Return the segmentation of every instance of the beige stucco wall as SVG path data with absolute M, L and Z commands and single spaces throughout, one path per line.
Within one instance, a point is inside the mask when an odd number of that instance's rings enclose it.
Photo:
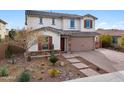
M 70 18 L 56 18 L 55 21 L 55 25 L 52 25 L 52 18 L 43 18 L 43 24 L 38 23 L 40 22 L 40 18 L 38 17 L 29 17 L 28 15 L 27 20 L 27 28 L 37 29 L 38 28 L 45 27 L 49 26 L 54 28 L 66 30 L 76 30 L 87 31 L 85 32 L 90 31 L 95 31 L 95 20 L 91 17 L 85 17 L 81 19 L 75 19 L 75 28 L 74 29 L 70 28 Z M 89 19 L 93 20 L 93 28 L 92 29 L 88 29 L 84 28 L 84 21 L 85 19 Z
M 27 20 L 27 25 L 28 23 L 27 27 L 33 29 L 37 29 L 38 28 L 50 26 L 51 27 L 59 29 L 62 29 L 61 26 L 62 28 L 61 24 L 62 26 L 61 22 L 62 23 L 60 18 L 55 19 L 55 25 L 52 25 L 52 18 L 44 18 L 42 19 L 43 23 L 44 24 L 40 24 L 40 18 L 38 17 L 28 17 Z
M 6 29 L 6 25 L 0 22 L 0 34 L 2 39 L 6 38 L 5 37 L 5 35 L 7 35 Z
M 52 38 L 52 42 L 54 46 L 55 51 L 56 50 L 60 50 L 60 35 L 61 34 L 50 31 L 39 31 L 42 33 L 38 33 L 45 36 L 46 35 L 47 36 L 51 36 Z M 28 51 L 38 51 L 38 44 L 33 45 L 31 48 L 30 47 Z

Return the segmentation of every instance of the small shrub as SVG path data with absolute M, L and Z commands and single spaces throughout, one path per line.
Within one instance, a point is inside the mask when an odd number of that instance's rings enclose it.
M 48 70 L 49 75 L 52 77 L 54 77 L 58 75 L 59 73 L 60 75 L 60 71 L 57 69 L 52 69 Z
M 51 54 L 50 59 L 49 59 L 52 64 L 55 65 L 55 64 L 58 60 L 58 58 L 53 54 Z
M 24 71 L 20 76 L 19 81 L 22 82 L 26 82 L 30 81 L 30 74 L 26 71 Z
M 124 48 L 124 36 L 122 36 L 119 41 L 120 41 L 120 47 L 123 48 Z
M 102 47 L 110 47 L 111 45 L 112 40 L 112 36 L 108 35 L 101 35 L 100 38 L 101 44 L 102 42 Z
M 5 77 L 3 76 L 8 76 L 8 69 L 5 67 L 4 67 L 0 69 L 0 76 Z

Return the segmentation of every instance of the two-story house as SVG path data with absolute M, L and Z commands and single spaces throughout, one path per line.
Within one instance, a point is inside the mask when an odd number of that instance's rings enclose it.
M 55 50 L 60 50 L 64 52 L 82 51 L 84 51 L 93 50 L 95 47 L 95 37 L 97 34 L 95 31 L 95 21 L 97 18 L 89 14 L 82 16 L 84 15 L 69 14 L 59 13 L 49 12 L 41 11 L 37 11 L 27 10 L 25 13 L 25 23 L 26 27 L 33 30 L 33 31 L 37 31 L 41 32 L 45 37 L 46 35 L 46 40 L 44 44 L 39 43 L 37 44 L 36 44 L 29 49 L 29 51 L 30 51 L 49 50 L 50 49 L 53 44 Z
M 7 34 L 6 29 L 6 24 L 8 24 L 4 21 L 0 19 L 0 39 L 4 39 Z

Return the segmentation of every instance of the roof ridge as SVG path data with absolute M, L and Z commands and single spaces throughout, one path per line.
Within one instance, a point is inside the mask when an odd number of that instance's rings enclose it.
M 87 14 L 83 16 L 83 15 L 74 14 L 68 13 L 62 13 L 58 12 L 60 13 L 56 12 L 43 11 L 33 10 L 26 10 L 25 13 L 25 15 L 33 15 L 37 16 L 35 15 L 40 16 L 45 16 L 46 18 L 46 16 L 59 17 L 67 17 L 78 18 L 82 18 L 86 16 L 89 16 L 95 18 L 93 19 L 98 19 L 96 17 L 90 14 Z
M 41 13 L 39 12 L 44 13 L 48 13 L 57 14 L 70 15 L 74 15 L 78 16 L 83 17 L 82 15 L 74 14 L 64 13 L 52 12 L 45 11 L 33 10 L 26 10 L 27 14 L 29 12 L 37 12 Z

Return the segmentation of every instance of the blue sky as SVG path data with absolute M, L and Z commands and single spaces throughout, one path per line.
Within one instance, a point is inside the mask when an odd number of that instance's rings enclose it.
M 97 17 L 99 19 L 96 22 L 96 28 L 113 28 L 124 29 L 124 11 L 122 10 L 48 10 L 51 12 L 57 12 L 64 13 L 77 14 L 82 15 L 87 14 L 91 14 Z M 5 21 L 9 24 L 6 26 L 10 29 L 11 28 L 19 29 L 17 28 L 23 28 L 25 23 L 25 11 L 23 10 L 0 10 L 0 19 L 6 20 Z

